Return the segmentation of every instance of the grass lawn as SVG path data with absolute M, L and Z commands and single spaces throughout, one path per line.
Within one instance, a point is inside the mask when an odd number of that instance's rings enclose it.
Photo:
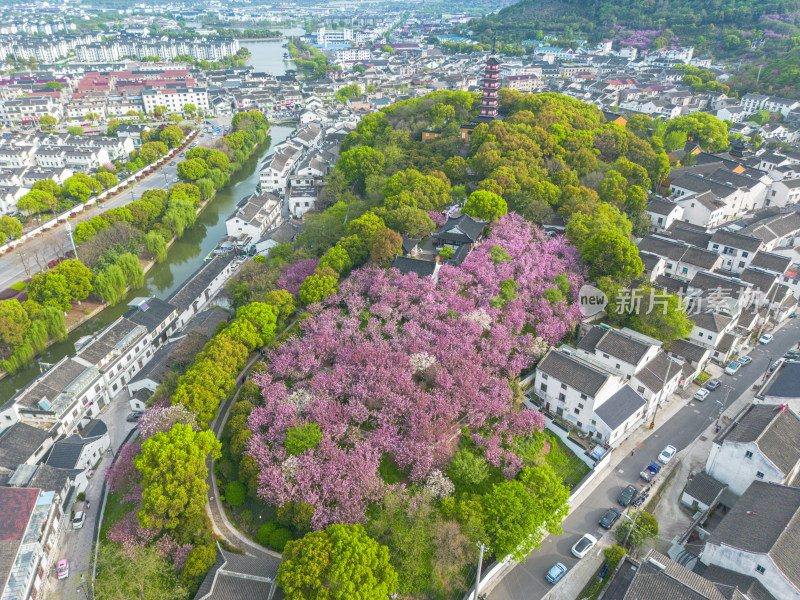
M 550 452 L 544 455 L 546 463 L 550 465 L 558 477 L 571 489 L 576 486 L 591 469 L 588 465 L 572 452 L 560 438 L 551 432 L 545 431 L 546 438 L 550 445 Z
M 103 517 L 103 520 L 100 533 L 100 541 L 106 541 L 106 534 L 110 527 L 131 511 L 133 508 L 133 502 L 120 502 L 125 492 L 117 492 L 108 495 Z

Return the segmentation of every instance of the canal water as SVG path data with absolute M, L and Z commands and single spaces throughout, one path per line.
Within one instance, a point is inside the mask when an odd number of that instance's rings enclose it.
M 155 296 L 164 299 L 171 295 L 199 266 L 226 233 L 225 220 L 241 200 L 253 193 L 259 180 L 260 163 L 271 148 L 285 140 L 294 128 L 286 126 L 272 126 L 269 131 L 270 146 L 243 164 L 243 168 L 232 178 L 229 186 L 218 193 L 199 215 L 193 228 L 186 231 L 183 237 L 172 245 L 164 262 L 156 265 L 146 274 L 144 287 L 132 291 L 124 301 L 117 305 L 106 309 L 71 332 L 65 341 L 54 344 L 38 357 L 38 361 L 51 364 L 74 352 L 74 342 L 83 336 L 97 332 L 111 323 L 127 311 L 127 301 L 135 297 Z M 286 40 L 270 42 L 248 42 L 242 43 L 254 53 L 250 63 L 258 71 L 264 71 L 276 75 L 285 73 L 291 64 L 283 61 Z M 35 360 L 30 366 L 13 376 L 4 378 L 0 383 L 0 405 L 40 374 L 40 364 Z
M 281 75 L 285 73 L 287 69 L 295 69 L 294 64 L 290 61 L 284 59 L 283 55 L 288 52 L 287 44 L 289 39 L 284 40 L 266 41 L 255 41 L 241 40 L 240 45 L 247 48 L 251 54 L 251 58 L 248 64 L 254 67 L 257 72 L 265 72 L 272 75 Z M 288 37 L 293 35 L 298 36 L 305 34 L 304 29 L 300 28 L 282 29 L 281 32 Z

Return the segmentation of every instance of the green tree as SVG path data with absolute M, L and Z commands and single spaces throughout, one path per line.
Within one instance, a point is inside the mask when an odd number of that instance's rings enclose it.
M 286 450 L 289 455 L 298 455 L 311 448 L 316 448 L 322 438 L 322 433 L 317 423 L 311 422 L 289 428 L 286 432 L 284 443 Z
M 220 455 L 220 444 L 211 430 L 196 432 L 191 426 L 177 423 L 167 432 L 157 433 L 142 444 L 141 452 L 134 461 L 134 465 L 141 475 L 143 490 L 141 508 L 137 516 L 141 527 L 175 529 L 184 523 L 203 515 L 208 489 L 206 481 L 208 473 L 207 458 L 217 459 Z
M 246 306 L 240 308 L 237 312 L 237 318 L 249 320 L 256 328 L 259 331 L 261 339 L 261 345 L 267 344 L 275 333 L 278 314 L 278 308 L 270 304 L 261 302 L 253 302 Z
M 191 103 L 188 103 L 183 105 L 183 111 L 189 114 L 192 118 L 197 112 L 197 106 Z
M 302 284 L 299 291 L 299 298 L 302 303 L 307 305 L 312 303 L 321 301 L 337 291 L 337 281 L 336 277 L 329 275 L 311 274 Z
M 349 233 L 357 235 L 365 244 L 370 245 L 374 236 L 377 232 L 385 227 L 384 221 L 373 212 L 367 212 L 350 222 L 348 229 Z
M 39 122 L 42 129 L 49 129 L 56 125 L 57 119 L 49 114 L 45 114 L 39 118 Z
M 22 344 L 31 325 L 31 320 L 21 303 L 17 299 L 0 301 L 0 342 L 11 348 L 15 348 Z
M 475 191 L 469 197 L 463 208 L 463 212 L 481 220 L 492 222 L 496 221 L 500 216 L 504 216 L 508 211 L 508 207 L 506 201 L 501 197 L 491 192 L 485 191 Z
M 63 275 L 69 290 L 70 296 L 72 300 L 81 301 L 88 297 L 92 290 L 92 274 L 90 270 L 78 260 L 73 259 L 64 261 L 55 267 L 51 273 Z
M 84 128 L 81 126 L 71 126 L 67 128 L 67 133 L 71 135 L 83 135 L 84 133 Z
M 331 600 L 384 600 L 397 589 L 398 576 L 390 563 L 388 549 L 369 538 L 361 525 L 330 525 L 325 531 L 316 531 L 286 545 L 276 581 L 286 595 L 287 600 L 308 600 L 316 598 Z
M 50 81 L 46 83 L 44 87 L 50 88 L 56 90 L 61 90 L 63 85 L 59 82 L 55 81 Z
M 158 140 L 167 144 L 170 149 L 179 146 L 184 136 L 183 132 L 177 125 L 169 125 L 160 130 L 158 134 Z
M 343 152 L 337 164 L 336 168 L 344 173 L 345 178 L 348 183 L 354 183 L 362 190 L 368 176 L 382 173 L 385 161 L 384 155 L 380 152 L 366 146 L 360 146 Z
M 358 84 L 353 84 L 351 85 L 345 86 L 340 89 L 335 93 L 334 98 L 338 101 L 344 103 L 349 99 L 354 98 L 359 98 L 362 94 L 362 90 Z
M 206 173 L 206 165 L 204 161 L 200 159 L 194 158 L 179 163 L 177 167 L 178 176 L 185 181 L 193 181 L 202 178 Z
M 623 281 L 629 281 L 642 273 L 644 266 L 639 256 L 636 246 L 626 237 L 614 230 L 605 230 L 595 234 L 585 243 L 582 253 L 583 260 L 590 265 L 590 277 L 594 278 L 608 276 Z
M 402 239 L 401 235 L 389 228 L 384 228 L 375 233 L 370 248 L 370 259 L 374 262 L 385 266 L 391 259 L 399 253 L 402 247 Z
M 644 542 L 657 536 L 659 531 L 659 526 L 655 517 L 651 514 L 642 510 L 636 513 L 634 520 L 625 519 L 620 523 L 615 532 L 617 540 L 622 547 L 634 548 L 642 545 Z
M 16 218 L 4 215 L 0 219 L 0 243 L 5 243 L 11 240 L 17 239 L 21 234 L 23 229 L 21 223 Z
M 632 229 L 630 221 L 620 212 L 618 208 L 609 204 L 597 204 L 591 212 L 577 211 L 572 214 L 567 223 L 566 234 L 572 244 L 581 251 L 588 240 L 601 231 L 614 231 L 626 237 L 630 236 Z
M 234 507 L 241 506 L 245 502 L 247 494 L 247 487 L 242 483 L 238 481 L 231 481 L 225 487 L 225 501 L 230 505 Z
M 27 289 L 28 297 L 35 302 L 43 306 L 51 306 L 56 307 L 64 311 L 70 310 L 72 297 L 69 286 L 66 279 L 63 275 L 53 272 L 39 272 L 34 275 Z
M 415 238 L 422 238 L 437 228 L 428 215 L 424 210 L 410 206 L 404 206 L 395 210 L 388 211 L 384 213 L 384 220 L 387 226 L 399 233 L 404 233 Z
M 57 198 L 51 193 L 37 189 L 33 189 L 19 198 L 17 205 L 18 209 L 27 213 L 32 214 L 47 212 L 54 210 L 58 202 Z
M 96 174 L 95 179 L 106 189 L 114 186 L 118 184 L 119 182 L 118 178 L 112 173 L 105 171 L 107 172 L 100 172 Z
M 144 241 L 147 251 L 156 262 L 163 262 L 167 256 L 167 244 L 162 234 L 155 231 L 150 231 L 144 236 Z
M 642 301 L 640 307 L 628 320 L 628 326 L 647 335 L 667 343 L 687 337 L 692 331 L 694 324 L 687 315 L 680 298 L 676 295 L 645 285 L 636 290 L 637 297 L 640 297 Z
M 555 534 L 561 533 L 560 522 L 567 516 L 569 492 L 547 464 L 523 470 L 519 480 L 506 481 L 494 485 L 489 493 L 484 496 L 482 500 L 490 546 L 497 557 L 511 556 L 517 560 L 522 560 L 534 549 L 539 547 L 546 531 Z

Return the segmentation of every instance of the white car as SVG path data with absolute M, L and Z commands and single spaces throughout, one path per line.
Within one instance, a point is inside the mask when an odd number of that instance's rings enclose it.
M 590 534 L 585 534 L 572 548 L 572 554 L 578 558 L 583 558 L 597 542 L 596 538 Z
M 75 514 L 75 516 L 72 521 L 73 529 L 81 529 L 84 524 L 86 515 L 84 511 L 80 511 Z
M 771 334 L 763 334 L 759 340 L 759 343 L 763 345 L 769 344 L 773 339 L 773 335 Z
M 657 461 L 665 465 L 668 464 L 677 451 L 675 447 L 671 445 L 669 445 L 659 454 Z
M 707 398 L 710 393 L 710 391 L 706 389 L 699 389 L 694 395 L 694 399 L 701 401 L 703 401 Z

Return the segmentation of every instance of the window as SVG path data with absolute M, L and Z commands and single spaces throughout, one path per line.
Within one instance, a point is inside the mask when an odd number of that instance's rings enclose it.
M 575 415 L 576 414 L 580 414 L 580 409 L 576 408 L 574 410 Z
M 764 478 L 764 473 L 760 471 L 757 471 L 756 476 L 757 478 L 762 479 Z
M 616 363 L 616 368 L 618 369 L 622 368 L 621 367 L 619 363 Z
M 749 253 L 744 251 L 743 250 L 742 255 L 743 258 L 747 258 L 749 254 Z
M 638 393 L 642 394 L 646 391 L 645 390 L 644 386 L 638 386 L 637 390 L 638 392 Z
M 585 394 L 580 394 L 580 398 L 583 400 L 586 400 L 587 399 L 587 395 Z
M 742 268 L 745 266 L 745 262 L 744 261 L 740 261 L 739 263 L 739 267 Z
M 543 373 L 541 377 L 543 380 L 547 380 L 548 379 L 548 375 L 545 373 Z
M 745 456 L 746 458 L 750 459 L 754 456 L 753 455 L 752 451 L 746 451 Z
M 603 357 L 607 359 L 609 358 L 609 355 L 604 353 L 603 352 Z
M 765 572 L 765 567 L 761 566 L 762 565 L 757 565 L 756 567 L 756 571 L 760 574 L 764 574 Z
M 577 420 L 577 424 L 576 422 L 578 428 L 582 428 L 583 426 L 582 422 L 578 421 Z
M 592 421 L 591 419 L 591 424 L 594 425 L 598 424 L 595 422 L 597 421 L 593 419 Z
M 666 267 L 668 270 L 672 270 L 673 269 L 673 265 L 672 263 L 668 263 L 667 262 Z
M 547 385 L 542 383 L 540 388 L 542 392 L 546 392 L 547 390 Z
M 578 406 L 581 409 L 585 408 L 584 407 L 584 405 L 579 403 Z
M 560 396 L 558 397 L 559 401 L 564 402 L 565 400 L 565 396 L 563 393 L 558 395 Z
M 563 383 L 561 385 L 561 389 L 565 390 L 567 389 L 567 385 Z

